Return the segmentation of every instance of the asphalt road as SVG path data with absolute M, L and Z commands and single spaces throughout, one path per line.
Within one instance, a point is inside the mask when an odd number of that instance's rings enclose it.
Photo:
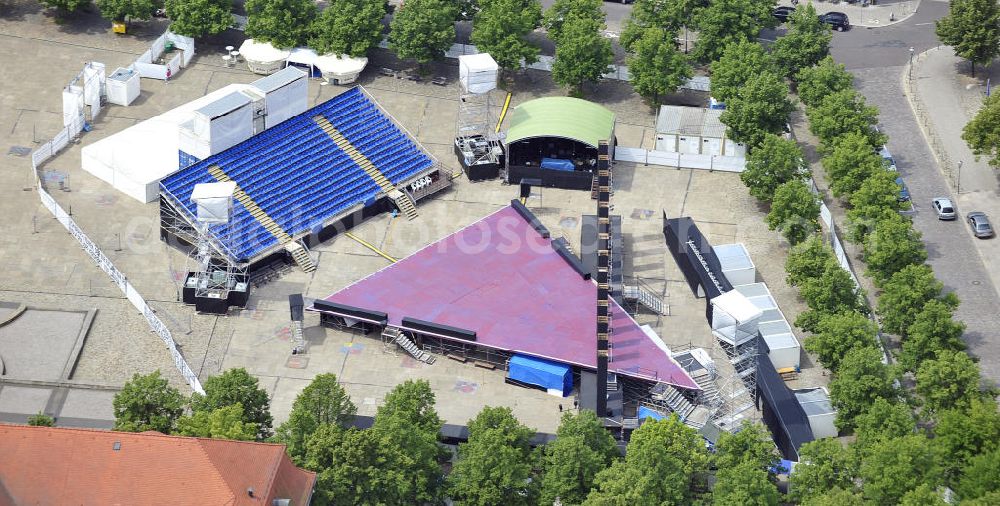
M 970 353 L 980 359 L 980 366 L 984 376 L 1000 384 L 1000 338 L 997 314 L 1000 309 L 1000 299 L 977 251 L 963 221 L 944 222 L 938 220 L 930 205 L 931 199 L 938 196 L 953 196 L 922 134 L 916 119 L 903 92 L 902 81 L 912 46 L 916 55 L 939 44 L 934 32 L 933 21 L 947 14 L 948 3 L 924 0 L 916 14 L 907 20 L 891 26 L 871 29 L 857 28 L 845 33 L 835 33 L 831 51 L 835 58 L 855 74 L 857 87 L 870 103 L 880 109 L 880 127 L 889 137 L 888 146 L 911 193 L 915 211 L 913 217 L 915 226 L 922 234 L 929 256 L 928 261 L 947 290 L 956 292 L 961 301 L 956 317 L 967 325 L 964 337 Z

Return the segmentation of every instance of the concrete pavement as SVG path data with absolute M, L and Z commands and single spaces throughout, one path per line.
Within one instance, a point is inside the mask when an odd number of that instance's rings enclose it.
M 881 27 L 899 23 L 906 20 L 911 16 L 916 13 L 922 0 L 891 0 L 889 1 L 881 1 L 874 5 L 864 5 L 860 2 L 851 3 L 847 2 L 825 2 L 821 1 L 811 2 L 818 13 L 822 14 L 833 11 L 842 12 L 847 15 L 852 27 Z M 779 0 L 777 5 L 786 6 L 793 5 L 792 0 Z

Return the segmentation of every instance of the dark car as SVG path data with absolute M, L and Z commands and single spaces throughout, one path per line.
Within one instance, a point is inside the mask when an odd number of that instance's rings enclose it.
M 900 186 L 900 191 L 897 198 L 901 202 L 906 202 L 911 200 L 910 194 L 901 176 L 895 179 L 895 183 Z
M 850 29 L 850 24 L 848 16 L 845 13 L 833 11 L 835 12 L 830 12 L 820 15 L 821 22 L 831 25 L 835 31 L 845 31 Z
M 994 232 L 986 214 L 982 212 L 970 212 L 967 216 L 968 221 L 976 238 L 989 238 L 993 236 Z
M 795 10 L 795 7 L 785 6 L 779 6 L 772 11 L 772 15 L 781 22 L 786 22 Z

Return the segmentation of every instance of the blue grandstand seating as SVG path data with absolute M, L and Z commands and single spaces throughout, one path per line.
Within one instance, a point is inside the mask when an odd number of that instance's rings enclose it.
M 183 168 L 164 179 L 160 187 L 181 203 L 192 215 L 196 212 L 194 204 L 189 201 L 194 185 L 216 181 L 207 168 L 217 164 L 263 210 L 291 236 L 308 231 L 358 204 L 371 203 L 380 191 L 379 186 L 312 119 L 318 115 L 324 117 L 395 185 L 431 168 L 433 163 L 429 156 L 388 118 L 360 88 L 355 87 L 301 114 L 283 122 L 229 149 Z M 280 242 L 237 201 L 228 233 L 220 226 L 213 228 L 216 236 L 240 258 L 249 260 L 278 246 Z

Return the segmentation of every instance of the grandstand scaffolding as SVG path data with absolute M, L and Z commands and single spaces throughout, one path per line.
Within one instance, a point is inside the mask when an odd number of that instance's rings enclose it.
M 501 169 L 503 150 L 500 137 L 495 128 L 493 93 L 496 87 L 498 67 L 490 55 L 483 53 L 475 55 L 463 55 L 459 57 L 460 71 L 460 92 L 455 144 L 455 150 L 469 178 L 475 180 L 496 177 Z

